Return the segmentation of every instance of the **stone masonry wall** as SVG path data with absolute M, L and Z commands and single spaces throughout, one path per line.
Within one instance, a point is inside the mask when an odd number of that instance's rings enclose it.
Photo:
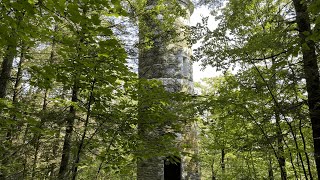
M 140 50 L 139 59 L 139 77 L 147 79 L 156 79 L 162 82 L 167 91 L 172 92 L 178 92 L 182 91 L 190 93 L 193 93 L 193 81 L 192 77 L 193 73 L 192 68 L 192 63 L 190 58 L 191 54 L 191 50 L 185 41 L 181 41 L 173 43 L 168 43 L 166 38 L 160 36 L 153 40 L 153 47 L 144 50 Z M 137 168 L 137 180 L 164 180 L 164 161 L 165 157 L 155 157 L 145 160 L 139 160 Z M 197 163 L 194 159 L 186 157 L 181 157 L 182 161 L 181 162 L 182 174 L 181 179 L 184 180 L 190 179 L 191 180 L 196 180 L 200 179 L 199 174 L 199 168 Z M 189 15 L 185 18 L 178 18 L 175 25 L 178 32 L 182 32 L 181 26 L 188 25 L 189 17 L 193 10 L 192 4 L 190 0 L 179 0 L 180 5 L 188 10 Z M 178 135 L 181 137 L 178 141 L 195 141 L 191 138 L 197 133 L 192 130 L 193 125 L 188 125 L 185 129 L 189 132 L 191 136 L 185 135 Z M 161 31 L 156 23 L 147 18 L 142 20 L 146 23 L 143 25 L 150 27 L 156 36 Z M 152 8 L 152 6 L 156 5 L 158 0 L 147 0 L 147 8 Z M 140 39 L 144 39 L 144 32 L 140 32 Z M 197 150 L 192 149 L 187 151 L 191 153 Z M 181 35 L 180 39 L 184 39 L 183 35 Z M 156 134 L 156 132 L 148 132 L 152 133 Z M 146 137 L 146 141 L 148 141 L 148 137 Z

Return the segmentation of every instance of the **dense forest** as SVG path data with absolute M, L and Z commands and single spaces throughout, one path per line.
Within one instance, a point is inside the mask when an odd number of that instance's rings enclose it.
M 315 180 L 320 177 L 320 86 L 318 65 L 320 48 L 320 0 L 193 0 L 193 8 L 206 6 L 219 25 L 212 30 L 206 16 L 195 26 L 176 27 L 176 18 L 189 16 L 187 10 L 181 6 L 181 0 L 153 0 L 154 6 L 147 6 L 149 0 L 0 0 L 0 180 L 41 179 L 136 179 L 137 161 L 154 157 L 171 157 L 170 162 L 179 162 L 178 156 L 192 156 L 200 165 L 201 179 L 220 180 L 298 179 Z M 200 82 L 195 82 L 196 93 L 167 91 L 159 81 L 139 78 L 137 72 L 139 50 L 153 48 L 158 37 L 171 43 L 186 41 L 189 47 L 197 43 L 201 45 L 193 51 L 192 61 L 201 62 L 203 67 L 213 67 L 224 74 L 217 77 L 205 78 Z M 197 128 L 197 143 L 185 141 L 179 148 L 175 145 L 177 136 L 185 131 L 186 124 L 194 124 Z M 144 132 L 170 126 L 154 142 L 143 142 Z M 154 33 L 145 29 L 146 17 L 160 28 Z M 190 154 L 187 149 L 195 144 L 198 154 Z

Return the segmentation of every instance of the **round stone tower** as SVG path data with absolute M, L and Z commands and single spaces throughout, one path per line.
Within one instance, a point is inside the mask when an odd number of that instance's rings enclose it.
M 179 17 L 175 19 L 174 25 L 164 26 L 166 25 L 161 24 L 163 15 L 159 14 L 156 16 L 157 20 L 150 17 L 146 17 L 142 18 L 143 24 L 144 27 L 140 27 L 140 38 L 142 43 L 148 43 L 150 47 L 140 49 L 139 60 L 139 77 L 147 79 L 157 79 L 162 81 L 168 91 L 172 92 L 185 91 L 192 93 L 193 89 L 192 68 L 192 63 L 190 59 L 191 53 L 192 52 L 190 47 L 185 39 L 185 32 L 182 28 L 189 24 L 190 15 L 193 11 L 193 5 L 190 0 L 177 0 L 182 8 L 186 11 L 186 17 Z M 148 0 L 147 3 L 146 9 L 151 9 L 157 5 L 158 0 Z M 148 33 L 150 39 L 146 40 L 145 34 Z
M 189 0 L 176 0 L 179 5 L 187 14 L 183 17 L 179 17 L 171 20 L 172 24 L 168 25 L 164 24 L 169 22 L 165 18 L 174 16 L 164 9 L 166 12 L 143 16 L 140 19 L 139 35 L 142 46 L 139 53 L 139 78 L 146 79 L 156 79 L 161 81 L 167 91 L 172 92 L 184 92 L 193 93 L 192 64 L 190 57 L 192 52 L 190 45 L 187 44 L 186 38 L 186 34 L 184 30 L 185 26 L 189 25 L 189 18 L 193 11 L 193 3 Z M 197 160 L 184 157 L 176 157 L 181 160 L 180 163 L 173 164 L 165 160 L 165 157 L 153 157 L 148 159 L 139 161 L 137 169 L 137 180 L 197 180 L 199 179 L 199 168 Z M 196 132 L 192 125 L 187 125 L 185 129 L 189 133 L 185 135 L 177 135 L 181 138 L 177 141 L 182 141 L 185 139 L 193 141 L 196 136 Z M 159 0 L 147 0 L 146 10 L 151 10 L 158 5 Z M 157 136 L 157 133 L 161 132 L 161 129 L 153 132 L 149 132 L 146 139 L 150 138 L 150 134 Z M 171 7 L 170 1 L 163 5 L 169 8 Z M 191 149 L 192 153 L 196 153 L 196 147 Z M 188 137 L 189 135 L 193 137 Z

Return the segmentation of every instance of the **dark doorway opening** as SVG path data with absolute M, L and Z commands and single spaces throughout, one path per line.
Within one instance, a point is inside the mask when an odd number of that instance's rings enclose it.
M 164 162 L 164 180 L 181 180 L 181 158 L 177 157 L 168 157 Z

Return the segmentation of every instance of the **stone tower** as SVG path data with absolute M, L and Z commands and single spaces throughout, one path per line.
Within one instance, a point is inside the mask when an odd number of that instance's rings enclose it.
M 175 33 L 171 34 L 173 30 L 166 29 L 162 23 L 163 14 L 156 14 L 152 17 L 149 16 L 143 17 L 140 20 L 143 25 L 140 26 L 140 39 L 143 43 L 152 41 L 150 48 L 140 49 L 139 58 L 139 77 L 146 79 L 156 79 L 161 81 L 167 91 L 172 92 L 178 92 L 182 91 L 190 93 L 193 93 L 192 64 L 190 57 L 192 52 L 190 47 L 187 43 L 183 31 L 183 27 L 189 24 L 189 18 L 193 10 L 193 3 L 189 0 L 177 0 L 181 8 L 183 8 L 187 12 L 185 17 L 180 17 L 172 21 Z M 167 162 L 165 157 L 153 157 L 146 160 L 142 160 L 138 162 L 137 173 L 137 180 L 199 180 L 199 167 L 196 160 L 185 157 L 178 157 L 182 162 L 174 165 Z M 190 135 L 187 139 L 191 139 L 197 136 L 191 124 L 185 128 Z M 159 0 L 147 0 L 147 4 L 146 9 L 151 9 L 156 6 Z M 152 136 L 158 136 L 161 129 L 146 133 L 146 141 Z M 145 33 L 151 34 L 152 38 L 147 40 Z M 196 148 L 189 150 L 196 154 Z M 184 136 L 186 135 L 180 135 L 180 141 Z M 170 0 L 167 5 L 170 6 Z M 174 35 L 175 40 L 172 41 Z

